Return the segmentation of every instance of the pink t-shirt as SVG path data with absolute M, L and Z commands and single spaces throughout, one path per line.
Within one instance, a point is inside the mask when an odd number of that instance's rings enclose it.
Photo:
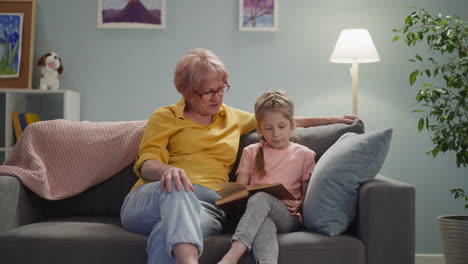
M 302 192 L 301 187 L 301 183 L 308 180 L 315 166 L 315 152 L 304 146 L 296 143 L 292 143 L 285 149 L 280 150 L 271 148 L 260 143 L 256 143 L 245 147 L 236 173 L 246 173 L 250 175 L 249 185 L 261 184 L 282 183 L 297 200 L 301 199 Z M 264 151 L 266 177 L 261 177 L 253 172 L 255 158 L 259 150 L 263 145 Z

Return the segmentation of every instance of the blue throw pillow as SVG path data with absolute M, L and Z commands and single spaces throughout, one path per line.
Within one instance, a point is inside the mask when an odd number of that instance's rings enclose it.
M 359 188 L 362 183 L 374 178 L 381 168 L 388 152 L 392 134 L 392 129 L 382 129 L 359 135 L 354 133 L 347 133 L 340 137 L 335 144 L 326 151 L 317 164 L 311 176 L 303 207 L 304 224 L 307 230 L 321 233 L 330 236 L 338 235 L 346 230 L 356 215 Z

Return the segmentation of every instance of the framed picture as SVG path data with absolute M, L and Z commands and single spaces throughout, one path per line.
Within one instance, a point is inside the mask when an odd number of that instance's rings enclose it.
M 165 29 L 166 4 L 166 0 L 97 0 L 97 24 L 98 28 L 127 28 L 150 29 Z
M 36 4 L 36 0 L 0 0 L 0 89 L 5 88 L 28 89 L 32 89 L 32 74 L 34 54 L 35 18 Z
M 277 31 L 278 25 L 278 0 L 239 0 L 239 31 Z

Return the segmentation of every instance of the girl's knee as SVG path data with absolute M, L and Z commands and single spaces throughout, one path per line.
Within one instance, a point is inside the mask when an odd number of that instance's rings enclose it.
M 268 203 L 268 202 L 273 196 L 270 195 L 270 194 L 263 192 L 258 192 L 256 193 L 250 197 L 248 202 L 251 203 Z

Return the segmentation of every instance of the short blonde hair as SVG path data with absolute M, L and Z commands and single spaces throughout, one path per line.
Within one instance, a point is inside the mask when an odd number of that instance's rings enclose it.
M 213 52 L 209 50 L 197 48 L 189 51 L 180 59 L 176 66 L 174 77 L 174 84 L 179 93 L 186 96 L 187 92 L 200 88 L 206 81 L 212 80 L 214 74 L 215 75 L 227 83 L 228 73 L 226 67 L 220 58 Z

